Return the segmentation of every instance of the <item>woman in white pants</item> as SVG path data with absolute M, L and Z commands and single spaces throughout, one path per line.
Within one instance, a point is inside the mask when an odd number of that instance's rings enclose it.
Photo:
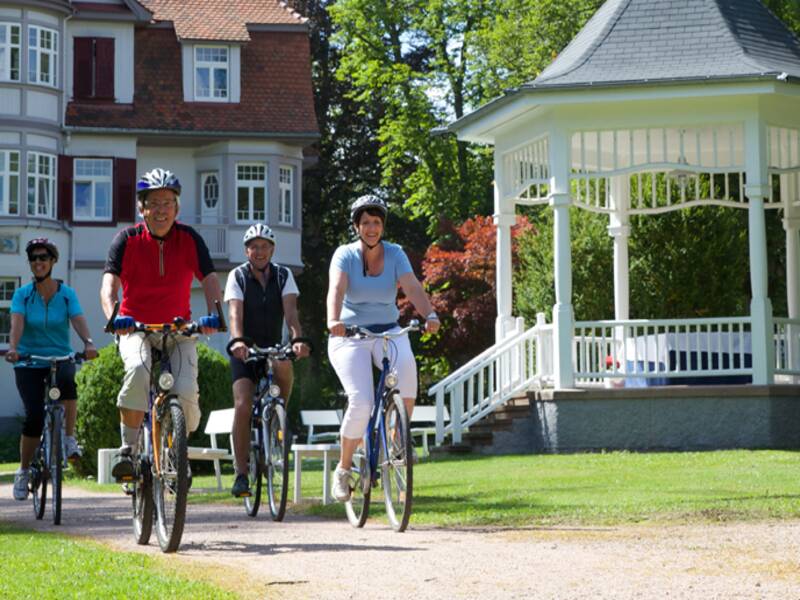
M 350 498 L 350 472 L 353 454 L 366 430 L 374 401 L 372 364 L 380 365 L 382 347 L 374 340 L 360 340 L 344 337 L 346 326 L 357 325 L 378 332 L 399 330 L 396 300 L 398 284 L 420 314 L 425 316 L 427 332 L 437 332 L 439 320 L 403 249 L 399 246 L 382 240 L 387 212 L 386 204 L 377 196 L 367 195 L 357 199 L 351 206 L 351 223 L 359 238 L 356 242 L 338 247 L 331 260 L 327 301 L 327 323 L 330 334 L 328 350 L 330 360 L 348 397 L 348 407 L 341 426 L 341 457 L 335 472 L 332 494 L 338 501 L 345 502 Z M 399 379 L 398 387 L 410 419 L 417 394 L 417 379 L 416 364 L 407 335 L 394 340 L 397 356 L 392 357 Z

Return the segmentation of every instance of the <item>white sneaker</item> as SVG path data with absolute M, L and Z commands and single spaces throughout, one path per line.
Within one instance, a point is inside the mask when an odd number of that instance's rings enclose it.
M 82 458 L 82 452 L 74 436 L 65 436 L 65 440 L 66 454 L 67 458 L 71 460 L 76 460 Z
M 351 474 L 350 470 L 344 469 L 339 466 L 337 466 L 334 473 L 332 492 L 333 497 L 340 502 L 345 502 L 349 501 L 351 494 L 350 480 Z
M 24 469 L 19 467 L 15 474 L 13 489 L 14 498 L 19 501 L 24 501 L 28 498 L 29 482 L 31 474 L 29 468 Z

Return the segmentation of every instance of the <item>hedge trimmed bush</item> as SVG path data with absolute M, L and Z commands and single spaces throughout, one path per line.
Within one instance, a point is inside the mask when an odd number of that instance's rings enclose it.
M 76 469 L 83 475 L 95 475 L 97 468 L 97 450 L 101 448 L 116 448 L 120 445 L 119 416 L 116 401 L 124 375 L 123 364 L 114 344 L 100 350 L 97 359 L 84 364 L 78 373 L 76 379 L 78 390 L 78 415 L 76 425 L 76 435 L 83 448 L 83 457 Z M 189 445 L 207 446 L 209 442 L 203 432 L 209 411 L 233 407 L 229 363 L 220 353 L 204 344 L 198 343 L 200 406 L 203 415 L 198 429 L 189 438 Z M 212 463 L 206 465 L 209 469 Z

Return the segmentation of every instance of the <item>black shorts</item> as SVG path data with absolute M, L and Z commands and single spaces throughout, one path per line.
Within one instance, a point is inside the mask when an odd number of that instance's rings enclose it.
M 20 367 L 14 369 L 16 384 L 25 408 L 25 420 L 23 424 L 23 434 L 28 437 L 40 437 L 44 421 L 44 396 L 46 381 L 50 371 L 49 367 Z M 58 365 L 56 376 L 57 383 L 61 393 L 61 398 L 67 400 L 77 399 L 77 391 L 75 383 L 75 363 L 66 362 Z
M 265 360 L 250 362 L 245 362 L 231 355 L 230 360 L 232 379 L 234 383 L 238 380 L 245 378 L 249 379 L 256 385 L 265 372 Z

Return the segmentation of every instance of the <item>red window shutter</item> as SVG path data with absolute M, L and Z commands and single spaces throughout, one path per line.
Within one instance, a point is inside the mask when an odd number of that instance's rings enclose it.
M 116 158 L 114 170 L 114 191 L 115 221 L 122 222 L 134 222 L 136 214 L 135 192 L 136 174 L 136 159 Z
M 72 222 L 73 218 L 73 157 L 64 155 L 58 155 L 58 184 L 57 213 L 59 220 Z
M 76 99 L 82 99 L 91 98 L 93 94 L 94 64 L 93 65 L 94 43 L 94 38 L 81 38 L 75 37 L 74 42 L 73 83 L 73 97 Z
M 95 98 L 114 100 L 114 65 L 115 51 L 113 38 L 95 38 Z

